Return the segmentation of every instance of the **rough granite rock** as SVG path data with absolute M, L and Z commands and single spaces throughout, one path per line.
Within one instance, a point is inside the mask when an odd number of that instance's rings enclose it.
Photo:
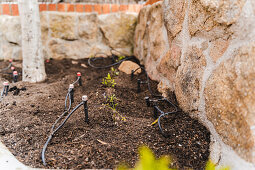
M 137 14 L 129 13 L 131 14 L 125 13 L 109 13 L 111 14 L 100 15 L 99 18 L 99 26 L 102 31 L 107 43 L 112 49 L 116 50 L 125 55 L 129 56 L 133 55 L 133 53 L 134 33 L 137 21 Z
M 145 66 L 149 76 L 151 79 L 160 81 L 160 78 L 159 73 L 156 67 L 160 62 L 161 59 L 166 55 L 169 50 L 169 46 L 168 42 L 167 31 L 164 25 L 162 5 L 161 1 L 145 7 L 143 8 L 142 8 L 138 18 L 138 26 L 136 27 L 135 36 L 135 40 L 136 42 L 134 48 L 135 53 L 138 59 L 140 59 Z
M 0 18 L 0 59 L 14 59 L 18 60 L 22 58 L 21 49 L 21 32 L 20 17 L 16 16 L 15 17 L 4 15 L 3 14 Z
M 78 39 L 78 36 L 75 28 L 76 24 L 76 14 L 74 13 L 66 13 L 54 12 L 50 12 L 48 13 L 49 21 L 49 29 L 51 36 L 51 37 L 58 38 L 71 41 Z
M 147 19 L 148 28 L 147 26 L 149 37 L 149 45 L 150 45 L 149 49 L 149 53 L 150 57 L 152 57 L 153 60 L 156 61 L 163 55 L 167 52 L 168 48 L 168 43 L 167 34 L 165 30 L 163 18 L 162 6 L 162 2 L 161 1 L 156 3 L 152 4 L 148 12 L 148 21 Z M 165 35 L 164 33 L 165 31 Z
M 141 73 L 141 69 L 137 69 L 141 67 L 137 64 L 131 61 L 123 61 L 120 65 L 118 69 L 123 72 L 127 74 L 131 74 L 133 69 L 133 71 L 136 70 L 137 70 L 134 74 L 136 75 L 140 73 Z
M 147 23 L 150 6 L 145 6 L 140 10 L 137 21 L 137 25 L 135 29 L 134 42 L 134 55 L 139 59 L 142 64 L 144 64 L 144 59 L 146 55 L 147 57 L 148 41 L 148 36 L 149 35 L 145 34 L 147 26 Z
M 185 112 L 189 112 L 193 111 L 198 110 L 199 102 L 199 93 L 201 89 L 201 84 L 203 72 L 206 65 L 206 60 L 204 55 L 201 49 L 196 46 L 190 46 L 188 49 L 185 60 L 184 61 L 181 66 L 179 66 L 176 74 L 175 87 L 175 91 L 176 97 L 181 107 Z
M 184 19 L 185 15 L 185 11 L 187 4 L 185 1 L 186 0 L 165 0 L 163 1 L 164 19 L 165 20 L 164 22 L 167 29 L 169 33 L 172 37 L 175 37 L 177 33 L 178 33 L 182 30 L 182 26 Z
M 92 13 L 92 14 L 79 15 L 78 18 L 78 34 L 81 39 L 90 40 L 88 41 L 96 42 L 98 37 L 100 33 L 100 31 L 98 25 L 98 18 L 96 13 Z
M 235 57 L 229 59 L 220 65 L 214 72 L 207 83 L 205 91 L 206 110 L 208 119 L 214 124 L 217 131 L 221 136 L 224 142 L 231 146 L 240 156 L 249 161 L 255 161 L 254 153 L 255 141 L 255 107 L 254 103 L 255 99 L 255 81 L 254 77 L 255 73 L 255 42 L 237 49 L 238 51 Z
M 21 32 L 20 17 L 16 16 L 14 17 L 5 15 L 0 17 L 0 33 L 2 33 L 4 37 L 7 42 L 19 45 L 21 45 Z

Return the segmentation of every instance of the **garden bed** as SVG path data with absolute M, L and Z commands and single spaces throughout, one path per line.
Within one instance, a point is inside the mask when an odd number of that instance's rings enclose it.
M 210 132 L 196 120 L 191 118 L 186 113 L 180 112 L 166 116 L 161 121 L 162 126 L 169 137 L 164 137 L 160 132 L 157 124 L 151 125 L 154 120 L 153 115 L 153 108 L 147 106 L 143 97 L 150 96 L 147 86 L 143 85 L 140 93 L 137 93 L 137 77 L 145 81 L 146 77 L 145 74 L 136 75 L 132 81 L 129 76 L 121 72 L 115 78 L 116 86 L 113 88 L 107 88 L 102 85 L 102 78 L 106 76 L 110 69 L 97 69 L 89 67 L 86 59 L 83 60 L 78 60 L 76 64 L 70 60 L 51 60 L 46 65 L 47 79 L 44 83 L 32 84 L 21 82 L 16 83 L 17 88 L 26 87 L 26 89 L 15 96 L 12 91 L 0 104 L 0 130 L 1 140 L 16 157 L 19 160 L 26 165 L 38 168 L 62 168 L 66 169 L 103 168 L 114 168 L 121 163 L 124 162 L 128 165 L 133 167 L 138 159 L 138 150 L 139 146 L 146 145 L 153 150 L 156 156 L 167 155 L 171 155 L 174 161 L 171 166 L 183 169 L 189 168 L 200 169 L 204 167 L 209 155 Z M 76 74 L 78 71 L 82 73 L 83 86 L 75 85 L 74 100 L 73 108 L 80 102 L 82 95 L 88 95 L 89 124 L 84 122 L 84 112 L 82 108 L 78 109 L 58 132 L 53 138 L 48 147 L 46 153 L 47 167 L 43 166 L 41 159 L 41 154 L 42 148 L 48 137 L 52 125 L 55 121 L 64 111 L 64 103 L 69 84 L 76 80 Z M 114 94 L 118 100 L 116 109 L 126 120 L 124 121 L 107 106 L 105 96 Z M 99 65 L 110 63 L 112 59 L 97 60 Z M 156 93 L 157 82 L 151 81 L 151 88 Z M 0 74 L 3 78 L 11 80 L 9 75 Z M 9 64 L 6 62 L 1 62 L 1 68 Z M 174 94 L 170 98 L 170 101 L 175 102 Z M 163 110 L 172 111 L 172 107 L 166 108 Z

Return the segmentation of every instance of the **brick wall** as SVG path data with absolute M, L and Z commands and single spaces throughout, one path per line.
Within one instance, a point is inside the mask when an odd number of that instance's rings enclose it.
M 79 13 L 86 12 L 96 12 L 99 14 L 104 14 L 122 11 L 125 12 L 134 12 L 138 13 L 142 7 L 142 5 L 138 4 L 109 4 L 111 3 L 105 4 L 101 4 L 81 3 L 74 3 L 76 4 L 70 3 L 60 3 L 56 4 L 48 3 L 41 3 L 40 2 L 39 7 L 40 12 L 43 11 L 50 11 L 69 12 L 81 12 Z M 19 4 L 11 2 L 13 3 L 1 3 L 0 6 L 0 15 L 7 15 L 18 16 L 19 14 L 18 5 Z
M 142 4 L 146 2 L 146 0 L 63 0 L 60 2 L 69 3 L 91 3 L 102 4 L 106 3 L 115 4 Z M 1 0 L 0 4 L 1 3 L 15 3 L 13 2 L 17 3 L 18 0 Z M 56 0 L 38 0 L 38 2 L 49 3 L 51 3 L 55 1 Z

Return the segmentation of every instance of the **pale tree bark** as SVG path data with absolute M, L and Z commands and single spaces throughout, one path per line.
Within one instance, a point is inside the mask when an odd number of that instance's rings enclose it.
M 32 83 L 44 81 L 46 78 L 43 53 L 42 53 L 41 30 L 40 23 L 39 8 L 37 0 L 18 0 L 19 11 L 21 20 L 22 38 L 22 52 L 23 62 L 22 79 L 23 81 L 32 82 Z

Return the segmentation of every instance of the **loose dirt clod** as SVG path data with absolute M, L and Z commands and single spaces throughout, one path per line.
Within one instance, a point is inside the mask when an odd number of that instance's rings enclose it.
M 11 91 L 0 105 L 0 130 L 1 140 L 20 161 L 29 166 L 40 168 L 82 169 L 89 168 L 113 168 L 122 162 L 126 162 L 129 166 L 134 166 L 138 158 L 137 152 L 138 147 L 142 145 L 148 145 L 154 152 L 158 156 L 169 154 L 175 160 L 173 165 L 183 169 L 188 168 L 201 169 L 204 167 L 209 155 L 210 132 L 196 120 L 191 118 L 188 114 L 181 112 L 163 117 L 161 121 L 162 128 L 168 136 L 167 138 L 163 137 L 159 132 L 157 124 L 150 126 L 154 120 L 153 115 L 153 109 L 145 105 L 144 96 L 151 96 L 146 86 L 141 85 L 141 92 L 137 95 L 137 79 L 146 80 L 145 74 L 139 74 L 131 81 L 130 76 L 122 73 L 115 77 L 116 86 L 112 92 L 116 96 L 118 104 L 116 107 L 117 112 L 125 117 L 127 121 L 121 121 L 121 119 L 114 119 L 113 112 L 110 108 L 105 105 L 105 95 L 109 93 L 107 89 L 101 84 L 102 78 L 106 76 L 110 69 L 96 69 L 89 67 L 85 68 L 79 65 L 73 65 L 71 60 L 64 60 L 60 61 L 53 60 L 45 65 L 48 78 L 44 83 L 32 84 L 22 83 L 22 86 L 26 87 L 26 91 L 21 90 L 16 97 Z M 43 167 L 40 155 L 43 146 L 47 139 L 52 125 L 58 117 L 63 113 L 65 96 L 67 92 L 69 84 L 76 80 L 76 73 L 81 71 L 82 79 L 82 86 L 75 85 L 74 98 L 74 102 L 73 107 L 80 103 L 83 95 L 88 95 L 89 123 L 85 123 L 85 116 L 82 108 L 76 111 L 63 127 L 59 130 L 50 143 L 46 152 L 48 167 Z M 111 59 L 104 58 L 103 60 L 97 60 L 97 65 L 111 63 Z M 156 89 L 157 83 L 151 81 L 152 89 Z M 86 63 L 88 60 L 78 60 L 79 63 Z M 7 64 L 1 61 L 0 68 Z M 5 78 L 11 80 L 11 77 L 3 76 Z M 171 109 L 166 107 L 164 110 Z

